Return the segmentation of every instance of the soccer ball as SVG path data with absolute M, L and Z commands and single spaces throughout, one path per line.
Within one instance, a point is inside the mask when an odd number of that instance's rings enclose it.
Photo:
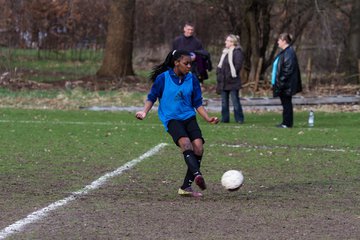
M 222 176 L 221 181 L 222 186 L 226 189 L 230 191 L 235 191 L 239 189 L 242 185 L 244 180 L 244 177 L 241 171 L 235 170 L 228 170 L 230 171 L 226 171 Z

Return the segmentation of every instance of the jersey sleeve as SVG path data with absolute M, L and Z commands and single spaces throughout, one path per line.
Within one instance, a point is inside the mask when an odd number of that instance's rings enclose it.
M 193 84 L 193 89 L 192 100 L 193 106 L 195 109 L 201 106 L 202 106 L 202 98 L 203 100 L 202 93 L 200 83 L 196 76 L 193 73 L 193 80 L 192 78 Z
M 162 97 L 162 95 L 164 88 L 165 78 L 164 74 L 159 74 L 161 75 L 158 75 L 153 84 L 150 91 L 147 96 L 147 100 L 152 102 L 155 103 L 157 99 Z

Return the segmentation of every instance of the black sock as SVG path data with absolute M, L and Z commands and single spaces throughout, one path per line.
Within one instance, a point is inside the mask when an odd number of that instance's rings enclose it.
M 191 186 L 192 182 L 194 181 L 195 175 L 191 172 L 189 168 L 188 167 L 186 175 L 184 179 L 183 185 L 180 187 L 183 189 L 185 189 Z M 197 160 L 198 164 L 198 168 L 200 169 L 201 159 L 202 161 L 202 156 L 196 155 L 194 153 L 194 155 Z M 184 158 L 185 156 L 185 154 L 186 150 L 184 153 Z
M 201 174 L 200 172 L 198 159 L 196 157 L 193 151 L 191 150 L 187 150 L 183 152 L 184 158 L 189 170 L 195 176 Z
M 198 160 L 199 168 L 200 169 L 201 162 L 202 158 L 202 154 L 201 156 L 197 155 L 195 155 L 196 159 Z
M 185 189 L 191 186 L 191 185 L 194 180 L 194 176 L 189 169 L 188 167 L 187 170 L 186 175 L 184 179 L 183 184 L 181 187 L 181 189 Z

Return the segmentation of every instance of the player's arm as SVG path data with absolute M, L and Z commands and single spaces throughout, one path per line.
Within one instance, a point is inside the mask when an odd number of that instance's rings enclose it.
M 204 120 L 208 122 L 213 124 L 217 124 L 219 121 L 217 117 L 209 117 L 207 112 L 205 108 L 203 107 L 202 102 L 202 94 L 200 84 L 195 75 L 193 75 L 193 91 L 192 98 L 193 106 L 200 115 L 200 116 L 204 118 Z
M 165 79 L 164 78 L 164 74 L 162 74 L 158 76 L 153 84 L 149 93 L 146 100 L 145 105 L 142 111 L 138 111 L 135 116 L 137 119 L 142 120 L 146 117 L 147 114 L 151 109 L 154 104 L 158 98 L 161 98 L 164 87 L 164 83 Z
M 137 119 L 142 120 L 147 116 L 147 114 L 151 109 L 154 103 L 151 101 L 147 100 L 145 103 L 144 109 L 142 111 L 138 111 L 135 116 L 136 116 Z
M 206 121 L 209 123 L 213 124 L 217 124 L 219 121 L 217 117 L 209 117 L 209 116 L 205 108 L 202 105 L 200 106 L 196 109 L 197 111 L 204 119 Z

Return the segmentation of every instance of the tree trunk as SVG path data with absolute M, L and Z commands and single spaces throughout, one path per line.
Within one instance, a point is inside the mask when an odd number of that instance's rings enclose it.
M 135 75 L 132 66 L 133 37 L 134 27 L 135 0 L 113 0 L 110 9 L 110 16 L 106 41 L 106 48 L 101 68 L 97 72 L 97 77 L 102 77 L 119 78 L 130 75 Z
M 249 33 L 249 45 L 251 53 L 250 60 L 250 70 L 248 78 L 249 82 L 251 82 L 255 81 L 256 69 L 257 71 L 258 63 L 260 58 L 259 45 L 259 31 L 257 23 L 258 23 L 256 16 L 258 15 L 259 6 L 257 1 L 252 1 L 252 2 L 249 9 L 246 14 L 246 24 L 248 25 Z
M 348 38 L 349 43 L 348 48 L 347 47 L 348 53 L 349 71 L 350 75 L 357 76 L 355 75 L 359 74 L 359 70 L 357 65 L 358 63 L 358 59 L 360 59 L 360 1 L 356 0 L 352 0 L 353 6 L 350 17 L 350 26 Z M 352 78 L 354 79 L 349 79 L 349 81 L 357 81 L 356 77 Z

